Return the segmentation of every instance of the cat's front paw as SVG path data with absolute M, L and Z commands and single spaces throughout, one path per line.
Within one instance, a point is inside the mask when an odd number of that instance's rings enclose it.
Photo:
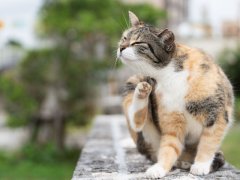
M 145 82 L 141 82 L 137 84 L 136 91 L 137 97 L 141 99 L 144 99 L 148 97 L 152 90 L 152 87 L 149 83 Z
M 195 175 L 204 175 L 209 174 L 209 173 L 211 169 L 211 162 L 196 162 L 191 166 L 190 173 L 191 173 Z
M 146 178 L 160 178 L 164 177 L 167 173 L 164 169 L 160 164 L 157 163 L 155 164 L 149 168 L 147 170 L 145 174 L 146 176 Z

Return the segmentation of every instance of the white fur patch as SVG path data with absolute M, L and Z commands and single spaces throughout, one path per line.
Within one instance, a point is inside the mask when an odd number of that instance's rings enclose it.
M 120 143 L 121 147 L 126 148 L 135 148 L 136 146 L 132 138 L 128 137 L 129 138 L 126 138 L 120 141 Z
M 190 172 L 195 175 L 204 175 L 209 174 L 212 162 L 212 158 L 211 160 L 204 162 L 195 162 L 191 167 Z
M 128 64 L 132 62 L 130 61 L 136 61 L 137 59 L 137 57 L 134 51 L 134 48 L 132 47 L 128 47 L 122 51 L 118 56 L 122 61 L 123 63 Z
M 146 177 L 149 178 L 160 178 L 164 177 L 167 173 L 164 169 L 160 164 L 157 163 L 155 164 L 149 168 L 147 169 L 146 173 Z
M 188 85 L 187 78 L 189 73 L 187 71 L 175 72 L 175 70 L 174 66 L 171 62 L 168 66 L 160 70 L 158 70 L 159 72 L 157 75 L 156 79 L 158 83 L 157 88 L 157 93 L 161 94 L 162 95 L 162 99 L 161 100 L 163 104 L 164 107 L 170 112 L 174 111 L 178 111 L 183 112 L 185 108 L 185 102 L 184 98 L 186 94 L 188 89 Z
M 157 157 L 160 144 L 160 135 L 155 126 L 151 121 L 147 120 L 144 126 L 142 131 L 143 133 L 144 140 L 148 143 L 151 144 L 152 149 L 152 153 L 154 160 L 158 161 L 157 160 Z
M 187 122 L 187 127 L 186 132 L 187 130 L 186 134 L 187 134 L 185 142 L 187 144 L 194 144 L 198 142 L 202 133 L 203 128 L 202 126 L 192 115 L 187 112 L 184 113 L 184 114 L 186 118 Z
M 144 126 L 144 122 L 143 125 L 140 127 L 136 127 L 136 125 L 134 119 L 135 113 L 142 109 L 148 105 L 148 98 L 144 99 L 140 99 L 135 96 L 133 97 L 133 101 L 129 108 L 128 112 L 129 122 L 131 127 L 134 131 L 138 132 L 142 130 Z

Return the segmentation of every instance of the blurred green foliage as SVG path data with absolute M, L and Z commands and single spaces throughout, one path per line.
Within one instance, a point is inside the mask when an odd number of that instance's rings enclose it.
M 221 149 L 223 150 L 225 159 L 230 163 L 239 169 L 240 169 L 240 158 L 239 153 L 240 145 L 239 141 L 240 135 L 240 125 L 237 121 L 229 131 L 226 136 L 223 142 Z
M 24 146 L 22 150 L 14 153 L 10 153 L 2 152 L 0 154 L 0 167 L 1 171 L 0 175 L 0 179 L 17 180 L 37 180 L 41 179 L 48 180 L 56 179 L 60 180 L 71 179 L 73 170 L 77 161 L 79 154 L 79 150 L 64 149 L 64 151 L 60 151 L 51 143 L 42 146 L 34 144 L 28 144 Z
M 32 144 L 28 144 L 23 147 L 22 150 L 17 153 L 15 153 L 15 159 L 19 161 L 27 159 L 35 162 L 42 163 L 53 163 L 65 161 L 73 161 L 71 160 L 77 161 L 77 158 L 79 154 L 79 150 L 77 149 L 65 149 L 64 151 L 60 151 L 53 145 L 55 144 L 48 142 L 50 143 L 44 144 L 46 145 Z
M 239 122 L 240 122 L 240 97 L 239 96 L 235 98 L 235 113 L 234 111 L 235 115 L 235 120 Z
M 163 21 L 166 16 L 166 13 L 147 4 L 127 5 L 117 0 L 106 0 L 102 1 L 96 0 L 50 0 L 45 2 L 41 12 L 41 22 L 44 22 L 40 26 L 44 35 L 51 36 L 55 37 L 58 36 L 69 39 L 71 41 L 79 41 L 79 39 L 84 39 L 89 37 L 86 36 L 96 35 L 100 33 L 108 36 L 109 40 L 113 39 L 115 36 L 120 37 L 122 31 L 126 29 L 128 24 L 128 10 L 132 10 L 134 12 L 143 20 L 149 23 L 154 24 L 160 21 Z
M 219 62 L 225 73 L 226 73 L 230 80 L 234 88 L 235 94 L 235 95 L 240 96 L 240 78 L 239 74 L 240 66 L 240 46 L 239 46 L 235 49 L 225 49 L 219 56 Z
M 85 125 L 90 119 L 94 113 L 94 108 L 93 106 L 96 95 L 92 88 L 101 80 L 101 74 L 103 70 L 107 68 L 106 61 L 100 61 L 85 59 L 78 60 L 70 54 L 66 54 L 65 50 L 59 49 L 53 49 L 35 50 L 29 51 L 27 56 L 21 65 L 20 73 L 21 81 L 27 89 L 28 94 L 41 104 L 44 99 L 47 86 L 56 86 L 58 90 L 62 89 L 67 92 L 66 98 L 63 98 L 62 103 L 61 101 L 64 110 L 67 114 L 68 119 L 73 121 L 79 125 Z M 65 58 L 65 56 L 69 56 Z
M 45 47 L 29 51 L 23 61 L 20 67 L 18 78 L 14 78 L 5 80 L 2 88 L 4 88 L 3 95 L 8 101 L 7 109 L 10 113 L 10 119 L 17 121 L 10 124 L 20 125 L 25 124 L 31 120 L 29 117 L 40 112 L 44 99 L 47 95 L 47 90 L 49 87 L 55 89 L 56 93 L 61 94 L 60 90 L 65 93 L 64 97 L 59 99 L 60 108 L 65 114 L 64 118 L 77 124 L 82 125 L 86 124 L 94 114 L 95 110 L 95 100 L 97 96 L 97 84 L 105 79 L 108 69 L 113 66 L 115 58 L 113 52 L 116 48 L 117 42 L 123 30 L 127 29 L 128 23 L 128 10 L 132 10 L 142 19 L 149 23 L 156 24 L 162 21 L 166 15 L 164 11 L 156 9 L 149 5 L 127 5 L 115 0 L 106 0 L 102 1 L 96 0 L 46 0 L 39 13 L 39 21 L 36 29 L 40 37 L 47 42 Z M 99 57 L 97 50 L 99 43 L 103 48 L 103 56 Z M 12 99 L 17 91 L 18 99 Z M 14 89 L 12 92 L 9 88 Z
M 10 115 L 9 117 L 8 124 L 13 127 L 24 125 L 26 125 L 29 120 L 34 113 L 35 113 L 37 108 L 37 104 L 35 100 L 29 96 L 26 90 L 22 84 L 17 82 L 18 81 L 8 76 L 0 76 L 0 82 L 1 86 L 0 87 L 1 97 L 4 103 L 5 107 Z
M 219 56 L 219 62 L 224 71 L 230 80 L 232 84 L 234 89 L 234 93 L 236 97 L 235 100 L 235 119 L 236 121 L 240 121 L 240 77 L 239 73 L 240 67 L 240 46 L 239 46 L 235 49 L 225 49 Z
M 143 20 L 152 24 L 159 24 L 164 20 L 166 13 L 149 5 L 144 4 L 138 5 L 127 5 L 117 0 L 45 0 L 43 5 L 39 12 L 38 20 L 36 31 L 41 39 L 40 46 L 36 49 L 28 50 L 21 64 L 13 75 L 9 77 L 2 76 L 0 82 L 2 86 L 0 90 L 1 94 L 4 98 L 6 103 L 5 107 L 9 114 L 9 124 L 14 126 L 31 124 L 31 141 L 45 143 L 49 140 L 53 140 L 59 149 L 64 149 L 65 126 L 69 123 L 82 126 L 88 124 L 97 111 L 96 103 L 96 99 L 98 95 L 98 84 L 107 80 L 106 76 L 109 70 L 113 67 L 116 55 L 112 53 L 116 50 L 117 43 L 122 33 L 128 26 L 128 10 L 132 10 Z M 45 136 L 45 140 L 40 138 Z M 51 112 L 49 116 L 49 108 Z M 48 115 L 44 115 L 46 111 Z

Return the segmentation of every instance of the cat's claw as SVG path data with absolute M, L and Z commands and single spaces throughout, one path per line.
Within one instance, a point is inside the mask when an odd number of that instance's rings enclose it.
M 190 172 L 191 173 L 195 175 L 204 175 L 209 174 L 211 168 L 209 167 L 211 167 L 211 163 L 207 162 L 198 162 L 194 163 L 191 167 Z
M 160 164 L 154 164 L 154 165 L 147 169 L 146 174 L 145 172 L 146 178 L 161 178 L 165 176 L 166 174 L 166 172 Z

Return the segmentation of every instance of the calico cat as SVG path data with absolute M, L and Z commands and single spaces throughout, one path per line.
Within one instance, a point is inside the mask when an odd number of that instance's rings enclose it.
M 118 58 L 125 64 L 129 66 L 140 74 L 132 77 L 127 81 L 123 102 L 123 106 L 124 112 L 127 118 L 128 126 L 132 137 L 137 146 L 139 152 L 144 154 L 156 163 L 145 172 L 147 176 L 152 178 L 163 177 L 172 169 L 174 165 L 189 168 L 191 173 L 197 175 L 205 175 L 221 167 L 224 163 L 223 155 L 218 151 L 225 134 L 233 121 L 233 104 L 234 100 L 232 87 L 229 81 L 219 66 L 215 64 L 211 57 L 200 50 L 192 48 L 186 46 L 175 42 L 174 34 L 167 29 L 162 30 L 139 21 L 136 15 L 129 11 L 129 16 L 132 27 L 128 29 L 124 32 L 120 41 L 117 53 Z

